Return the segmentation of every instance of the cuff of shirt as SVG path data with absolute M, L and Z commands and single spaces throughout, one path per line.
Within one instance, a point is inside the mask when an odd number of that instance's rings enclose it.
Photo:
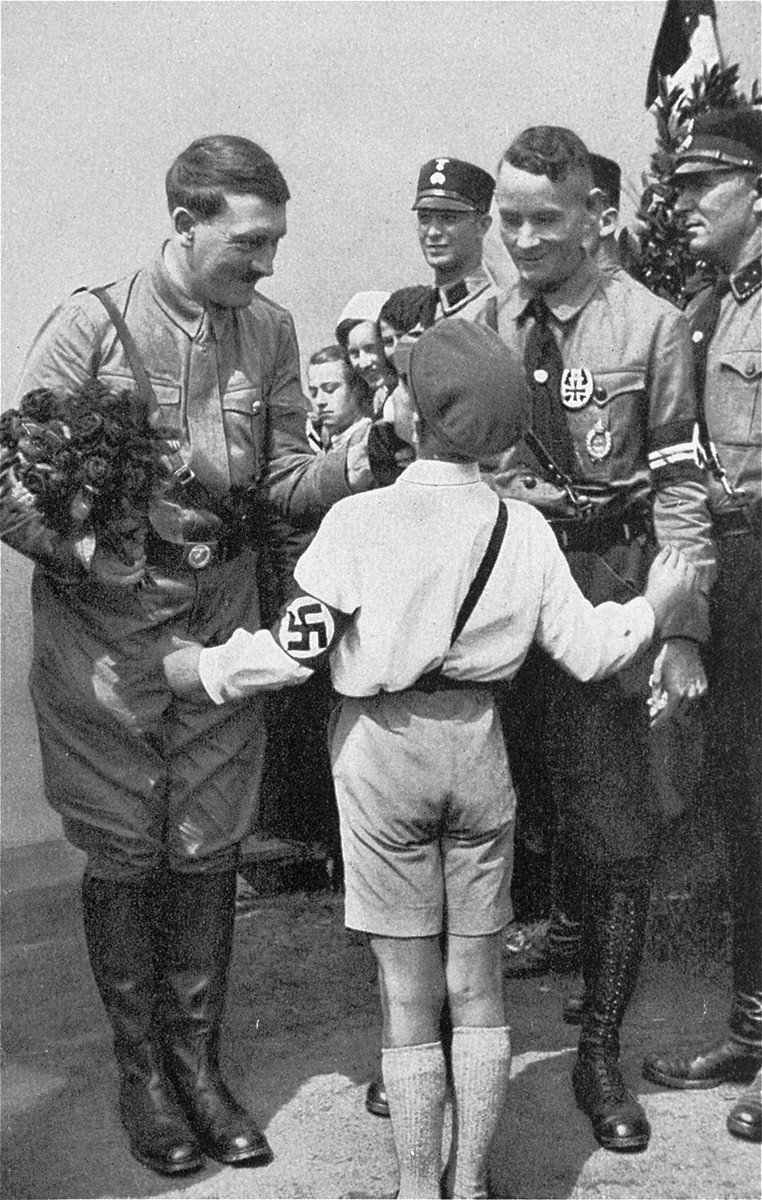
M 202 684 L 215 704 L 220 705 L 227 701 L 241 699 L 264 691 L 275 690 L 304 682 L 314 673 L 311 669 L 300 665 L 283 651 L 268 630 L 262 629 L 252 634 L 239 628 L 224 645 L 202 649 L 198 667 Z

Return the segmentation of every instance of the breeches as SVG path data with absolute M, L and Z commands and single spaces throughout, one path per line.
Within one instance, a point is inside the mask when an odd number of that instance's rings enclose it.
M 261 700 L 250 700 L 223 706 L 176 699 L 165 684 L 161 662 L 175 636 L 212 646 L 225 640 L 236 627 L 258 628 L 258 605 L 254 556 L 246 553 L 230 563 L 178 579 L 157 577 L 153 586 L 126 594 L 94 585 L 72 591 L 37 571 L 33 585 L 35 636 L 30 688 L 37 718 L 47 800 L 61 815 L 67 839 L 87 853 L 89 873 L 107 878 L 130 878 L 164 865 L 186 872 L 218 870 L 235 863 L 238 844 L 249 833 L 254 817 L 265 742 Z
M 712 634 L 709 665 L 710 699 L 709 762 L 715 799 L 724 824 L 733 915 L 734 967 L 737 988 L 750 992 L 762 990 L 762 665 L 760 614 L 762 587 L 759 545 L 750 534 L 717 539 L 719 576 L 711 600 Z
M 652 650 L 618 675 L 596 683 L 581 683 L 569 677 L 544 656 L 537 656 L 539 677 L 526 685 L 542 688 L 543 727 L 538 732 L 545 752 L 550 783 L 557 806 L 562 845 L 568 841 L 586 858 L 604 864 L 653 854 L 662 824 L 662 812 L 652 780 L 652 758 L 647 711 L 648 679 L 655 654 Z M 639 594 L 654 550 L 652 543 L 641 538 L 626 546 L 616 546 L 604 554 L 576 551 L 568 554 L 570 568 L 583 593 L 596 605 L 608 599 L 622 603 Z

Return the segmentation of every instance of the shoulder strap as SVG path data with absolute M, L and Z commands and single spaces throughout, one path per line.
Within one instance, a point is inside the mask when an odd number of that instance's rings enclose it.
M 497 297 L 493 295 L 489 297 L 485 305 L 485 323 L 493 332 L 498 333 L 498 321 L 497 312 L 498 304 Z
M 458 613 L 451 637 L 450 646 L 455 643 L 462 632 L 485 588 L 491 574 L 503 542 L 507 526 L 507 509 L 505 504 L 499 499 L 497 517 L 487 546 L 481 562 Z
M 108 313 L 123 347 L 138 388 L 138 392 L 143 406 L 145 419 L 156 402 L 155 394 L 138 349 L 121 313 L 106 289 L 100 287 L 89 290 L 101 302 Z
M 487 584 L 500 550 L 506 532 L 508 515 L 506 505 L 502 500 L 498 500 L 498 514 L 485 552 L 473 580 L 459 610 L 450 640 L 450 647 L 454 644 L 462 632 Z M 425 692 L 439 691 L 445 680 L 442 662 L 439 665 L 421 676 L 412 686 L 412 690 L 421 690 Z

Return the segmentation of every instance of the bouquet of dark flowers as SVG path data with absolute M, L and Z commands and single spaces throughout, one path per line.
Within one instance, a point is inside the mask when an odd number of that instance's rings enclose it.
M 148 512 L 153 490 L 162 472 L 160 456 L 143 406 L 136 395 L 126 390 L 116 394 L 95 380 L 62 397 L 44 388 L 26 393 L 18 408 L 0 413 L 0 438 L 5 470 L 10 470 L 22 488 L 33 497 L 34 506 L 47 526 L 64 537 L 77 538 L 93 534 L 97 546 L 126 563 L 139 562 L 148 525 Z

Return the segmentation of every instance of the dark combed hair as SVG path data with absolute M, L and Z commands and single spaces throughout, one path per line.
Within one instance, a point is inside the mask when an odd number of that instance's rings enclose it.
M 382 319 L 391 326 L 397 334 L 407 334 L 420 323 L 427 303 L 431 299 L 432 289 L 429 285 L 414 285 L 398 289 L 392 293 L 382 306 L 379 312 L 379 323 Z
M 345 350 L 341 345 L 335 343 L 323 347 L 313 353 L 308 360 L 308 367 L 336 361 L 343 364 L 350 395 L 357 407 L 359 413 L 363 416 L 373 416 L 373 393 L 364 378 L 358 373 L 349 360 Z
M 506 150 L 501 161 L 531 174 L 544 175 L 552 182 L 562 181 L 575 173 L 587 177 L 592 188 L 592 172 L 589 152 L 580 138 L 572 130 L 556 126 L 538 126 L 528 128 L 516 137 Z
M 166 194 L 170 214 L 178 207 L 184 207 L 199 219 L 209 219 L 219 214 L 224 206 L 224 193 L 256 196 L 273 205 L 284 205 L 291 197 L 284 177 L 272 157 L 260 146 L 245 138 L 232 135 L 213 135 L 197 139 L 176 158 L 166 175 Z

